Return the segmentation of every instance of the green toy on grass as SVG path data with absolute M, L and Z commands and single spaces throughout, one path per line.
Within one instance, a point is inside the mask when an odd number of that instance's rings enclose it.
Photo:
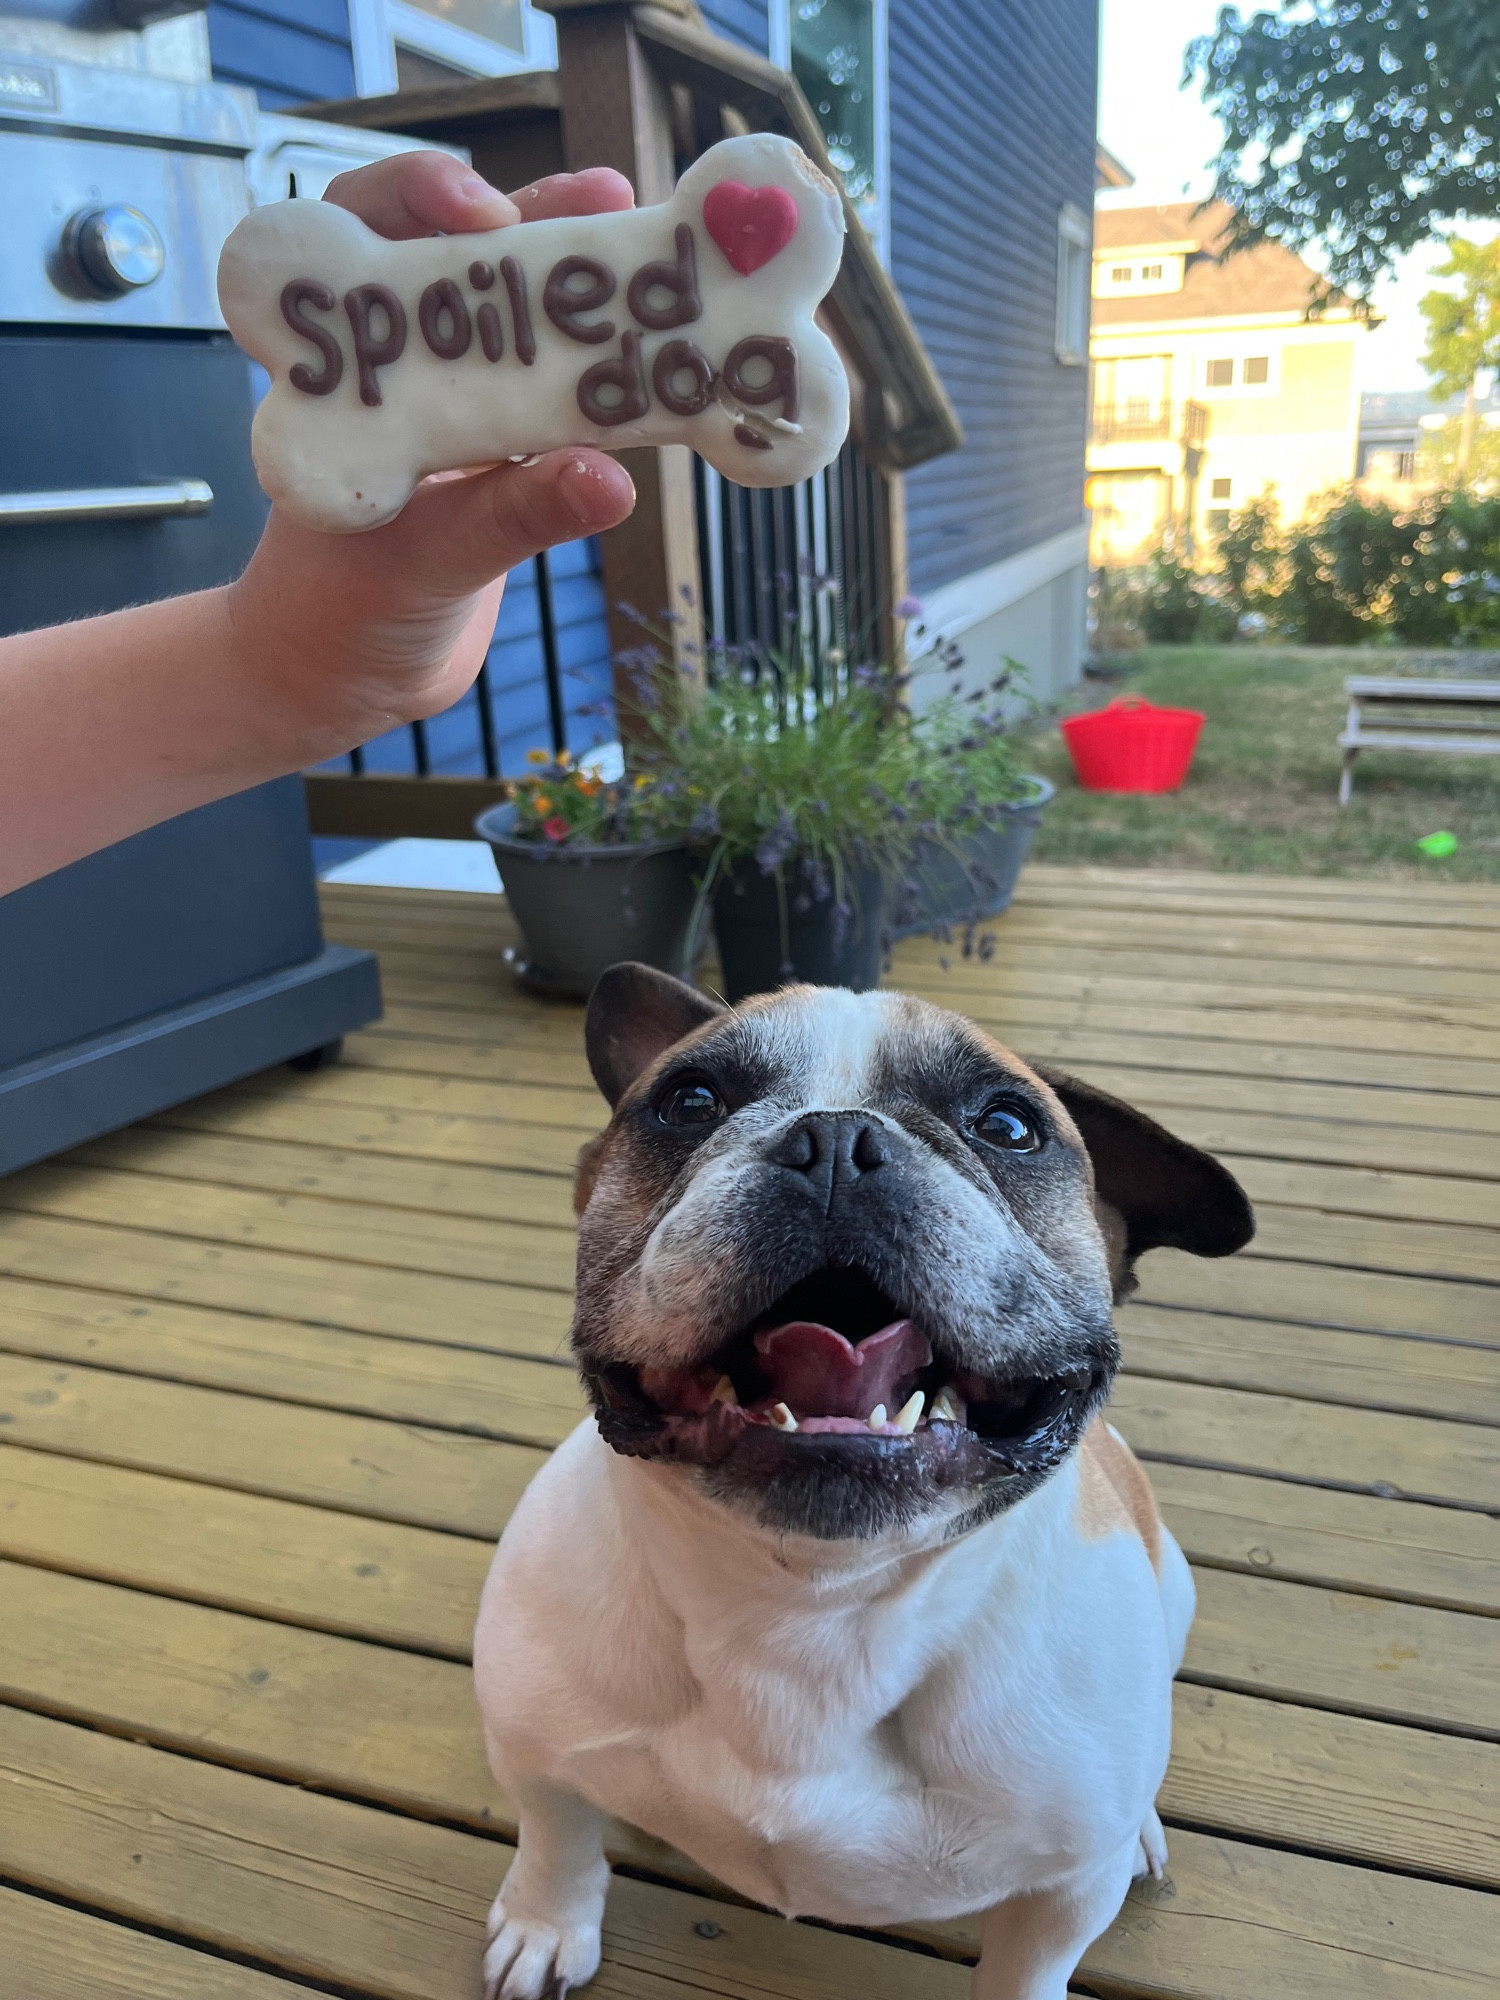
M 1431 859 L 1447 858 L 1455 852 L 1459 845 L 1458 838 L 1449 830 L 1439 830 L 1416 840 L 1415 844 L 1418 850 Z

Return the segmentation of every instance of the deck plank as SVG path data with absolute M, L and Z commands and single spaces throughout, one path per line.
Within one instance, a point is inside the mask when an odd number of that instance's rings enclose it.
M 21 1904 L 38 2000 L 98 1990 L 277 2000 L 308 1979 L 372 2000 L 454 2000 L 471 1989 L 480 1911 L 504 1863 L 505 1809 L 482 1766 L 464 1664 L 473 1600 L 494 1533 L 581 1403 L 563 1352 L 570 1306 L 572 1159 L 604 1114 L 581 1054 L 581 1013 L 519 992 L 500 956 L 515 934 L 502 898 L 329 887 L 329 937 L 381 949 L 388 1014 L 321 1075 L 265 1074 L 0 1186 L 0 1606 L 0 1778 L 0 1876 L 76 1907 L 0 1890 L 0 1933 Z M 1500 1248 L 1500 895 L 1483 885 L 1266 879 L 1031 868 L 986 964 L 925 940 L 901 947 L 895 982 L 968 1012 L 996 1037 L 1115 1090 L 1229 1160 L 1262 1212 L 1257 1243 L 1227 1264 L 1157 1254 L 1120 1326 L 1127 1357 L 1114 1408 L 1196 1570 L 1201 1605 L 1176 1703 L 1175 1755 L 1161 1801 L 1172 1835 L 1171 1890 L 1135 1895 L 1079 1976 L 1107 2000 L 1443 2000 L 1492 1990 L 1500 1864 L 1500 1707 L 1490 1686 L 1500 1603 Z M 963 1968 L 882 1943 L 784 1925 L 721 1900 L 683 1857 L 618 1828 L 621 1863 L 699 1892 L 625 1881 L 616 1892 L 601 2000 L 671 1991 L 744 2000 L 966 1992 Z M 970 1922 L 911 1933 L 950 1959 L 973 1955 Z M 721 1922 L 726 1945 L 698 1938 L 682 1911 Z M 9 1846 L 4 1800 L 19 1795 L 26 1825 Z
M 479 1829 L 514 1831 L 514 1814 L 485 1768 L 468 1676 L 462 1664 L 39 1570 L 0 1565 L 0 1601 L 31 1624 L 29 1645 L 0 1635 L 0 1700 L 235 1767 Z M 1175 1759 L 1161 1800 L 1164 1815 L 1337 1856 L 1387 1859 L 1428 1874 L 1500 1887 L 1500 1746 L 1461 1738 L 1398 1717 L 1366 1715 L 1297 1698 L 1326 1691 L 1314 1673 L 1307 1691 L 1289 1687 L 1269 1706 L 1214 1680 L 1178 1685 Z M 697 1880 L 691 1865 L 657 1851 L 656 1871 Z M 643 1854 L 628 1829 L 616 1829 L 613 1852 L 626 1861 Z M 1421 1802 L 1437 1798 L 1445 1807 L 1433 1822 Z M 1442 1678 L 1442 1663 L 1429 1661 L 1429 1681 Z
M 0 1888 L 0 1935 L 8 1991 L 19 2000 L 165 2000 L 306 2000 L 307 1989 L 203 1950 L 195 1950 L 145 1932 L 9 1888 Z

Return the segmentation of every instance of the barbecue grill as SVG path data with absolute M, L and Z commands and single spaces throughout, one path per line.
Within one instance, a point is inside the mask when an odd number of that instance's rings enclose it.
M 251 94 L 211 83 L 200 22 L 158 19 L 182 8 L 116 0 L 116 8 L 157 23 L 130 33 L 103 0 L 14 0 L 0 14 L 0 632 L 19 631 L 226 581 L 244 565 L 265 515 L 248 452 L 252 392 L 247 365 L 222 326 L 212 282 L 221 241 L 250 204 L 245 163 L 256 141 L 257 111 Z M 321 935 L 301 779 L 292 776 L 180 817 L 0 899 L 0 1172 L 276 1063 L 330 1054 L 344 1033 L 379 1014 L 378 975 L 371 955 L 326 945 Z

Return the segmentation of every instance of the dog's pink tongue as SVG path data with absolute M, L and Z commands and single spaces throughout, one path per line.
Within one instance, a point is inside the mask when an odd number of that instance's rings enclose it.
M 903 1318 L 854 1345 L 836 1331 L 819 1323 L 795 1321 L 759 1332 L 754 1345 L 771 1382 L 771 1399 L 785 1402 L 796 1417 L 833 1416 L 866 1419 L 879 1403 L 894 1411 L 897 1385 L 932 1361 L 930 1346 L 911 1321 Z

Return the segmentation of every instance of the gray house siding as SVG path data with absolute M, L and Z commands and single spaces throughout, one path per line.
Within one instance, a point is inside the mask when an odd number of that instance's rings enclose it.
M 918 595 L 1007 558 L 1081 522 L 1087 395 L 1086 368 L 1059 364 L 1054 355 L 1058 211 L 1064 203 L 1092 208 L 1096 77 L 1096 28 L 1094 0 L 1054 0 L 1045 9 L 1012 0 L 924 0 L 922 7 L 890 9 L 891 271 L 952 397 L 967 432 L 963 449 L 913 472 L 907 482 L 911 583 Z

